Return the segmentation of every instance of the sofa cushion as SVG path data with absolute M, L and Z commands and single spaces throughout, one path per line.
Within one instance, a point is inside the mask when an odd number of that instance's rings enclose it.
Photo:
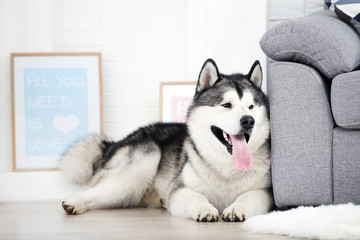
M 264 34 L 260 41 L 260 45 L 265 54 L 269 57 L 275 60 L 297 62 L 309 65 L 317 69 L 329 79 L 333 79 L 336 75 L 354 70 L 360 65 L 360 37 L 354 29 L 346 23 L 338 18 L 333 11 L 325 10 L 300 18 L 284 22 L 276 25 Z
M 355 71 L 353 72 L 339 75 L 334 78 L 332 83 L 331 90 L 331 100 L 332 110 L 335 121 L 338 126 L 349 129 L 360 129 L 360 71 Z
M 360 35 L 360 0 L 340 0 L 335 3 L 335 12 L 338 17 L 353 26 Z

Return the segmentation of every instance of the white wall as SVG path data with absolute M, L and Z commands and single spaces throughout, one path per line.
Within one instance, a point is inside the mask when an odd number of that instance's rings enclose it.
M 11 136 L 10 73 L 10 52 L 75 52 L 94 51 L 103 53 L 104 125 L 104 132 L 115 139 L 121 138 L 139 126 L 158 120 L 159 104 L 159 81 L 184 81 L 195 80 L 202 63 L 206 57 L 214 57 L 223 72 L 236 71 L 246 72 L 255 58 L 263 58 L 259 49 L 252 50 L 248 57 L 238 56 L 241 49 L 236 43 L 241 43 L 245 46 L 255 45 L 267 26 L 262 17 L 266 20 L 266 8 L 259 8 L 255 11 L 247 11 L 248 7 L 263 4 L 268 1 L 234 0 L 94 0 L 0 0 L 0 111 L 0 201 L 39 199 L 57 199 L 66 193 L 59 183 L 59 172 L 12 173 Z M 320 0 L 270 0 L 268 4 L 269 19 L 268 26 L 287 19 L 303 15 L 318 8 Z M 220 12 L 215 8 L 216 4 L 221 4 L 219 11 L 227 4 L 235 7 L 227 12 L 233 14 L 237 8 L 245 7 L 251 21 L 247 22 L 241 18 L 230 18 L 228 24 L 231 31 L 224 33 L 224 26 L 215 24 L 226 24 L 227 20 L 224 16 L 224 10 L 218 21 Z M 254 37 L 254 39 L 238 40 L 240 31 Z M 234 37 L 226 40 L 227 44 L 219 45 L 222 36 L 225 38 Z M 249 28 L 237 26 L 238 22 L 245 21 Z M 229 45 L 234 45 L 229 48 L 223 48 Z M 256 19 L 261 22 L 257 26 Z M 228 55 L 233 51 L 234 55 Z
M 314 12 L 324 9 L 324 0 L 269 0 L 268 10 L 269 16 L 268 28 L 269 28 L 280 22 L 294 18 L 296 18 L 313 13 Z
M 103 52 L 103 82 L 104 132 L 115 140 L 123 137 L 139 126 L 153 122 L 158 121 L 159 111 L 159 81 L 187 81 L 187 67 L 186 63 L 187 55 L 187 8 L 186 1 L 180 0 L 138 0 L 134 1 L 122 0 L 118 1 L 86 0 L 56 0 L 55 5 L 55 51 L 64 52 L 85 52 L 90 51 Z
M 10 53 L 15 52 L 48 52 L 53 51 L 53 5 L 52 1 L 44 0 L 35 0 L 31 1 L 21 0 L 14 0 L 10 1 L 0 0 L 0 77 L 0 108 L 1 112 L 0 117 L 0 172 L 12 170 L 11 139 L 11 97 L 10 82 Z
M 12 163 L 11 106 L 10 73 L 10 53 L 15 52 L 53 52 L 53 1 L 45 0 L 14 0 L 10 1 L 4 0 L 0 0 L 0 104 L 0 201 L 21 200 L 48 199 L 58 198 L 59 194 L 63 194 L 63 190 L 59 180 L 60 176 L 55 172 L 49 172 L 11 173 Z
M 189 78 L 198 75 L 201 64 L 209 56 L 216 60 L 220 71 L 224 73 L 241 72 L 246 74 L 256 59 L 261 62 L 264 72 L 266 72 L 266 57 L 263 53 L 258 44 L 259 40 L 266 30 L 267 24 L 267 0 L 261 0 L 251 1 L 245 0 L 197 0 L 188 2 L 188 72 Z M 266 79 L 264 79 L 263 89 L 266 89 Z

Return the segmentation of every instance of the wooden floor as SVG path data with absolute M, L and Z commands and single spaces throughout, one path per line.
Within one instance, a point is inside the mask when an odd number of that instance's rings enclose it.
M 155 239 L 164 239 L 168 240 L 175 239 L 194 239 L 209 240 L 213 239 L 270 240 L 278 239 L 283 240 L 293 239 L 282 236 L 270 235 L 261 235 L 245 232 L 242 228 L 240 223 L 228 223 L 221 221 L 214 223 L 199 223 L 192 220 L 173 217 L 165 210 L 159 209 L 120 209 L 98 210 L 91 211 L 81 215 L 68 215 L 62 210 L 60 202 L 49 202 L 45 203 L 0 203 L 0 240 L 23 239 L 47 239 L 51 240 L 60 239 L 73 239 L 82 240 L 99 239 L 103 240 L 116 239 L 120 240 L 127 239 L 144 239 L 148 240 Z

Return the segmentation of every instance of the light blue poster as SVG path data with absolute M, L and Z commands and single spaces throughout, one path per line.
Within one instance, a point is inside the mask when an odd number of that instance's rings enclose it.
M 45 68 L 25 68 L 24 71 L 25 130 L 26 156 L 56 156 L 61 155 L 74 140 L 88 133 L 88 85 L 86 68 Z

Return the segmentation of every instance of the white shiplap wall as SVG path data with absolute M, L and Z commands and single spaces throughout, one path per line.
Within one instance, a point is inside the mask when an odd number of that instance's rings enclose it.
M 295 18 L 301 17 L 312 13 L 324 9 L 324 0 L 269 0 L 268 11 L 269 16 L 268 27 L 269 28 L 280 22 Z
M 109 0 L 105 1 L 99 0 L 57 0 L 55 6 L 55 51 L 64 52 L 73 52 L 90 51 L 103 52 L 103 82 L 104 132 L 112 138 L 117 139 L 126 135 L 139 126 L 159 120 L 159 81 L 187 81 L 186 48 L 187 32 L 186 11 L 186 1 L 180 0 L 139 0 L 133 1 L 123 0 L 117 1 Z

